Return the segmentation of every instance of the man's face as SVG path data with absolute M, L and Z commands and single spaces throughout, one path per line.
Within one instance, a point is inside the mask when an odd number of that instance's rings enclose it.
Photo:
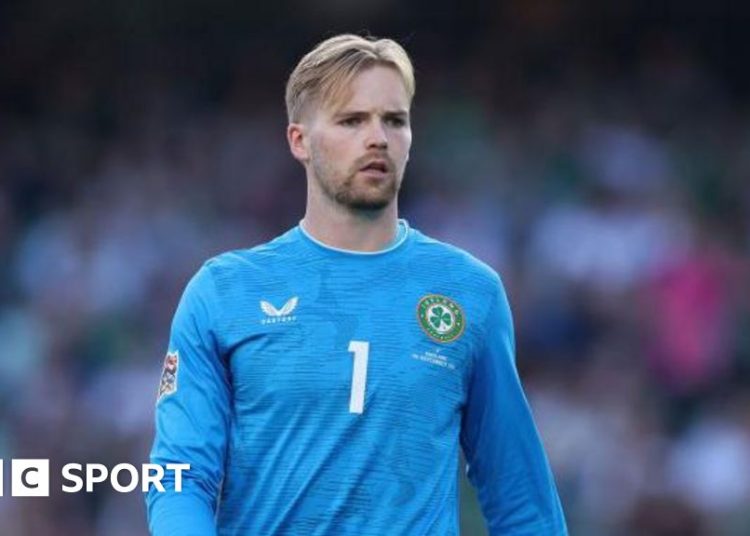
M 308 133 L 308 164 L 324 195 L 341 205 L 354 210 L 381 210 L 394 201 L 401 184 L 411 144 L 411 131 L 409 119 L 410 100 L 401 77 L 394 68 L 376 65 L 364 70 L 354 77 L 350 87 L 340 102 L 323 105 L 311 112 Z

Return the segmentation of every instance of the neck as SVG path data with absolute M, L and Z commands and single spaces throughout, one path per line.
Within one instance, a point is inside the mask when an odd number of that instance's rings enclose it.
M 395 199 L 385 208 L 375 211 L 357 211 L 338 205 L 333 201 L 323 201 L 320 197 L 308 196 L 307 206 L 304 218 L 301 223 L 307 233 L 319 241 L 334 248 L 366 252 L 378 251 L 384 249 L 390 245 L 396 236 L 398 223 L 397 203 Z

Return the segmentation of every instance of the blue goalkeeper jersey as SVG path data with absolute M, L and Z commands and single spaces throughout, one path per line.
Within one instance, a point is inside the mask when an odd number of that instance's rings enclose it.
M 512 319 L 502 282 L 494 271 L 465 252 L 425 236 L 400 219 L 401 237 L 386 250 L 368 253 L 339 250 L 316 241 L 299 225 L 269 243 L 250 249 L 226 253 L 209 260 L 189 282 L 175 314 L 156 407 L 156 432 L 150 460 L 156 464 L 189 463 L 190 470 L 182 473 L 182 492 L 175 492 L 174 472 L 166 471 L 163 493 L 152 487 L 146 497 L 150 529 L 155 536 L 266 535 L 395 536 L 458 535 L 457 478 L 458 450 L 462 446 L 490 535 L 549 536 L 567 534 L 556 487 L 516 371 Z

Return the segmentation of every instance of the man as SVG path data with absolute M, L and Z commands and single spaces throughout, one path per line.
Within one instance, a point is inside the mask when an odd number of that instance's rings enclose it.
M 292 154 L 304 166 L 307 177 L 307 208 L 301 224 L 274 240 L 256 248 L 223 254 L 207 262 L 188 284 L 173 321 L 168 357 L 170 377 L 158 403 L 153 463 L 190 463 L 180 494 L 169 481 L 163 494 L 152 488 L 147 497 L 150 528 L 155 535 L 457 535 L 457 461 L 461 443 L 491 535 L 562 535 L 566 530 L 558 496 L 515 369 L 512 324 L 507 300 L 497 273 L 462 251 L 428 238 L 397 218 L 397 196 L 411 147 L 409 112 L 414 90 L 413 68 L 405 51 L 393 41 L 341 35 L 323 42 L 300 61 L 287 82 L 288 140 Z

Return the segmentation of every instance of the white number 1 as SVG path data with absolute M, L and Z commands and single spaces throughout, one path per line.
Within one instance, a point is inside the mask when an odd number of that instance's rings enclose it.
M 348 350 L 354 354 L 353 358 L 354 360 L 349 412 L 359 414 L 363 413 L 365 390 L 367 375 L 367 367 L 369 352 L 369 342 L 361 341 L 350 341 Z

